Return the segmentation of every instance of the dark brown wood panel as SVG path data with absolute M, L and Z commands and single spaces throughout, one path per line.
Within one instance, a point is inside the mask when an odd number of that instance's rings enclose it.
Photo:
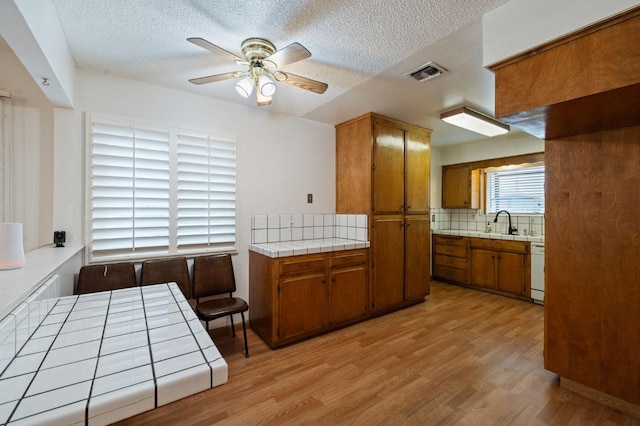
M 400 128 L 389 126 L 376 121 L 374 126 L 373 177 L 373 209 L 376 214 L 385 213 L 403 213 L 404 207 L 404 130 Z
M 401 303 L 404 298 L 404 225 L 402 217 L 374 218 L 372 259 L 373 265 L 372 269 L 373 277 L 373 306 L 375 311 L 383 310 Z
M 331 273 L 329 285 L 330 296 L 329 303 L 329 322 L 333 324 L 342 323 L 363 317 L 368 312 L 368 280 L 367 267 L 366 264 L 355 268 L 340 270 Z
M 630 19 L 589 34 L 581 38 L 557 46 L 495 70 L 496 102 L 495 112 L 497 117 L 503 117 L 608 91 L 636 84 L 640 71 L 640 17 L 630 13 Z
M 546 142 L 546 225 L 545 352 L 545 367 L 567 378 L 635 404 L 640 404 L 640 332 L 640 261 L 640 227 L 637 217 L 640 206 L 640 127 L 623 129 Z
M 411 131 L 406 131 L 405 137 L 405 213 L 410 214 L 429 214 L 429 190 L 430 168 L 430 132 L 425 131 L 421 132 Z
M 336 126 L 336 209 L 337 213 L 369 214 L 372 200 L 371 187 L 372 139 L 372 119 L 370 113 Z
M 428 217 L 405 218 L 405 300 L 417 300 L 422 299 L 429 294 L 430 288 L 430 265 L 429 258 L 430 236 L 430 222 Z

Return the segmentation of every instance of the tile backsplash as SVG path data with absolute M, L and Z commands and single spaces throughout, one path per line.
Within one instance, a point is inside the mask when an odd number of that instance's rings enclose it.
M 269 215 L 252 215 L 251 243 L 256 244 L 318 239 L 333 238 L 340 238 L 361 241 L 368 241 L 367 215 L 357 214 L 273 214 Z
M 464 230 L 484 232 L 488 222 L 491 227 L 493 232 L 502 233 L 507 232 L 508 222 L 508 217 L 505 213 L 500 215 L 497 223 L 494 223 L 495 214 L 483 214 L 481 210 L 469 209 L 450 209 L 432 208 L 430 212 L 432 217 L 431 226 L 431 230 Z M 544 214 L 511 214 L 512 226 L 516 227 L 521 235 L 538 235 L 544 235 Z

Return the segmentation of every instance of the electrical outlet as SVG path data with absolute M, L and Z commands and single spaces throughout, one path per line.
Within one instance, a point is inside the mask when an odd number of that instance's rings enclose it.
M 434 222 L 436 222 L 436 216 L 434 213 L 431 217 L 431 221 Z
M 294 222 L 292 221 L 290 221 L 289 225 L 289 229 L 292 230 L 294 230 Z
M 313 203 L 313 194 L 309 194 L 311 193 L 307 194 L 307 203 Z
M 476 214 L 472 214 L 471 216 L 471 220 L 474 221 L 478 220 L 477 219 L 477 215 Z

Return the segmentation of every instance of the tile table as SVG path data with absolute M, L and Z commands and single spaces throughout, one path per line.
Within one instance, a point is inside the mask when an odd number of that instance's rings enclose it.
M 0 376 L 0 424 L 15 425 L 25 424 L 98 425 L 112 423 L 227 382 L 227 364 L 175 283 L 168 283 L 47 300 L 47 311 L 36 326 L 28 324 L 29 316 L 16 313 L 2 320 L 4 329 L 7 321 L 15 321 L 15 334 L 30 333 L 20 347 L 15 347 L 15 354 L 2 370 Z

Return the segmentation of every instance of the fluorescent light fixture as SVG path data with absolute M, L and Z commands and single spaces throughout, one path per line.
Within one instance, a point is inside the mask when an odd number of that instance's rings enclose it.
M 248 98 L 252 91 L 254 83 L 252 78 L 248 76 L 247 76 L 236 83 L 235 88 L 236 86 L 236 90 L 243 98 Z
M 505 134 L 510 130 L 509 125 L 503 123 L 492 117 L 466 107 L 460 107 L 453 110 L 441 113 L 441 119 L 446 122 L 489 137 Z

